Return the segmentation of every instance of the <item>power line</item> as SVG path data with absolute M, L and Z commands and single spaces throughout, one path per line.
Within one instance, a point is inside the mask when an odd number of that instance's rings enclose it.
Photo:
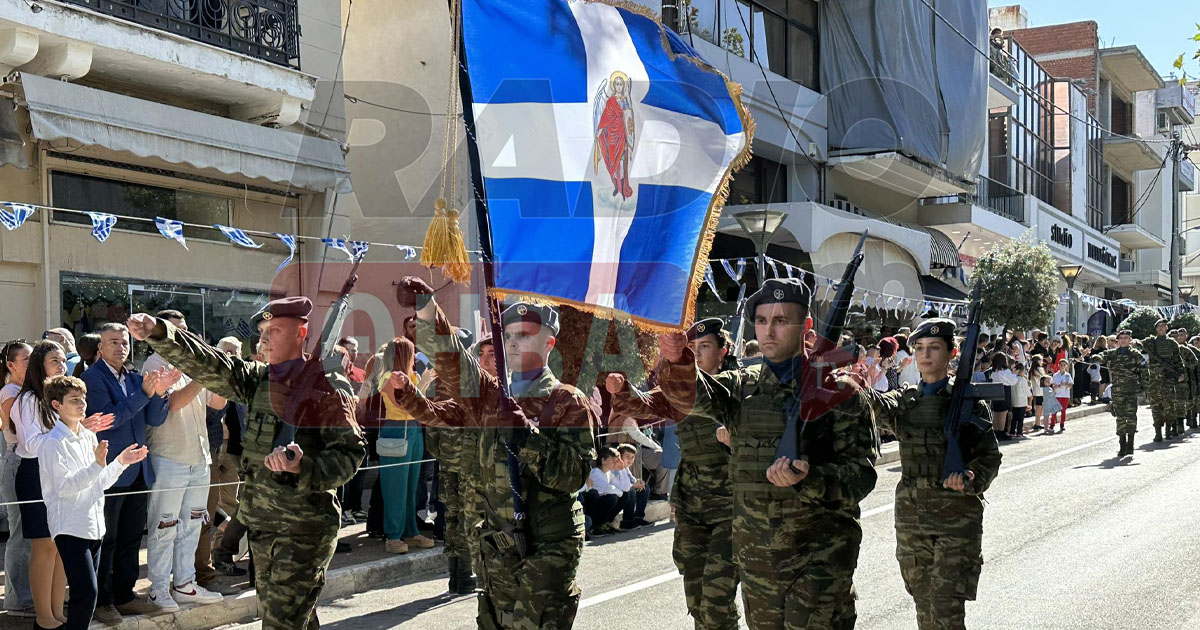
M 349 102 L 356 104 L 364 104 L 386 110 L 402 113 L 430 116 L 446 116 L 447 114 L 443 112 L 428 112 L 416 110 L 412 110 L 385 105 L 347 94 L 344 94 L 344 98 Z M 457 117 L 461 117 L 461 114 L 456 114 Z
M 1130 213 L 1126 218 L 1125 224 L 1131 224 L 1135 223 L 1136 217 L 1149 200 L 1152 192 L 1160 180 L 1162 174 L 1165 170 L 1166 163 L 1173 153 L 1170 149 L 1164 157 L 1153 178 L 1144 189 L 1142 194 L 1135 203 Z M 1106 234 L 1118 225 L 1114 223 L 1103 230 L 1102 233 Z

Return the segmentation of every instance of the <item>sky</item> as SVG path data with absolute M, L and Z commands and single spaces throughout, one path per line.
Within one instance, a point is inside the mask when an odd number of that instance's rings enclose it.
M 1101 47 L 1136 45 L 1161 75 L 1169 75 L 1173 70 L 1172 64 L 1181 53 L 1185 53 L 1185 70 L 1193 77 L 1200 75 L 1200 62 L 1191 59 L 1200 44 L 1191 39 L 1198 32 L 1196 23 L 1200 21 L 1200 3 L 1195 0 L 1077 0 L 988 0 L 988 7 L 995 7 L 1019 4 L 1026 10 L 1030 26 L 1041 26 L 1087 20 L 1097 21 Z

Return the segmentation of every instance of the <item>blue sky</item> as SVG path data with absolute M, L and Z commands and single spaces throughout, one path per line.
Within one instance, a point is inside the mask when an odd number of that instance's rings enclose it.
M 1172 63 L 1180 53 L 1185 53 L 1185 68 L 1191 76 L 1200 75 L 1200 64 L 1191 59 L 1199 43 L 1190 40 L 1197 32 L 1196 22 L 1200 22 L 1200 3 L 1195 0 L 1139 0 L 1135 2 L 1123 0 L 1027 0 L 1023 2 L 988 0 L 989 8 L 1017 4 L 1024 6 L 1031 27 L 1087 20 L 1097 21 L 1102 47 L 1131 45 L 1137 45 L 1160 74 L 1167 75 L 1173 70 Z

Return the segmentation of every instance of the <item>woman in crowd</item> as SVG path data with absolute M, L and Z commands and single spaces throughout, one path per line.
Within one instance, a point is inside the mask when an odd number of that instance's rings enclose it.
M 1023 427 L 1026 416 L 1032 410 L 1033 394 L 1025 367 L 1022 363 L 1014 363 L 1011 369 L 1018 380 L 1011 389 L 1011 413 L 1008 430 L 1009 436 L 1023 436 L 1024 432 Z
M 1033 393 L 1033 410 L 1035 425 L 1033 430 L 1043 430 L 1045 426 L 1043 403 L 1042 379 L 1047 376 L 1044 364 L 1046 358 L 1042 355 L 1033 355 L 1031 358 L 1031 365 L 1028 376 L 1031 389 Z
M 1003 399 L 993 401 L 992 413 L 993 430 L 999 440 L 1007 440 L 1012 437 L 1006 430 L 1008 423 L 1008 418 L 1011 407 L 1010 401 L 1012 394 L 1012 389 L 1016 386 L 1019 379 L 1009 368 L 1009 357 L 1002 351 L 997 351 L 992 357 L 991 363 L 992 369 L 991 382 L 1003 384 L 1006 388 L 1007 396 Z
M 15 340 L 6 344 L 0 354 L 0 379 L 4 384 L 0 394 L 0 428 L 4 438 L 3 471 L 0 481 L 0 501 L 10 504 L 7 508 L 7 518 L 9 537 L 5 546 L 4 561 L 5 585 L 4 607 L 8 615 L 26 617 L 33 615 L 33 601 L 29 583 L 30 543 L 24 535 L 19 507 L 11 504 L 17 502 L 15 477 L 21 458 L 16 452 L 17 437 L 11 419 L 11 411 L 25 379 L 32 348 L 22 340 Z
M 100 340 L 100 336 L 95 333 L 89 333 L 80 337 L 77 346 L 77 350 L 80 356 L 80 360 L 76 365 L 74 370 L 72 376 L 79 377 L 88 368 L 96 362 L 99 350 Z
M 380 461 L 381 488 L 384 496 L 384 516 L 385 550 L 390 553 L 407 553 L 410 548 L 431 548 L 436 543 L 431 539 L 418 533 L 416 499 L 421 466 L 415 463 L 421 460 L 424 450 L 423 436 L 420 424 L 394 402 L 394 388 L 388 383 L 392 372 L 399 371 L 408 374 L 411 381 L 416 384 L 420 380 L 414 371 L 415 347 L 407 337 L 397 337 L 388 344 L 383 359 L 385 366 L 378 379 L 385 411 L 376 446 Z M 417 384 L 418 391 L 423 391 L 428 382 Z

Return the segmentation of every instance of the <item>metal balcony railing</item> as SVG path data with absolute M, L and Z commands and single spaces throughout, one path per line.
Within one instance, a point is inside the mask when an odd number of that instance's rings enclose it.
M 990 72 L 1009 85 L 1014 85 L 1017 80 L 1016 71 L 1017 67 L 1016 60 L 1007 49 L 1011 44 L 1009 38 L 991 40 L 990 61 Z
M 297 0 L 60 0 L 68 4 L 76 5 L 151 28 L 171 33 L 283 66 L 300 69 L 300 54 Z
M 998 215 L 1009 219 L 1018 223 L 1025 224 L 1025 213 L 1024 194 L 994 180 L 980 176 L 977 185 L 976 194 L 960 193 L 946 196 L 922 198 L 919 203 L 923 205 L 954 204 L 958 203 L 979 205 Z

